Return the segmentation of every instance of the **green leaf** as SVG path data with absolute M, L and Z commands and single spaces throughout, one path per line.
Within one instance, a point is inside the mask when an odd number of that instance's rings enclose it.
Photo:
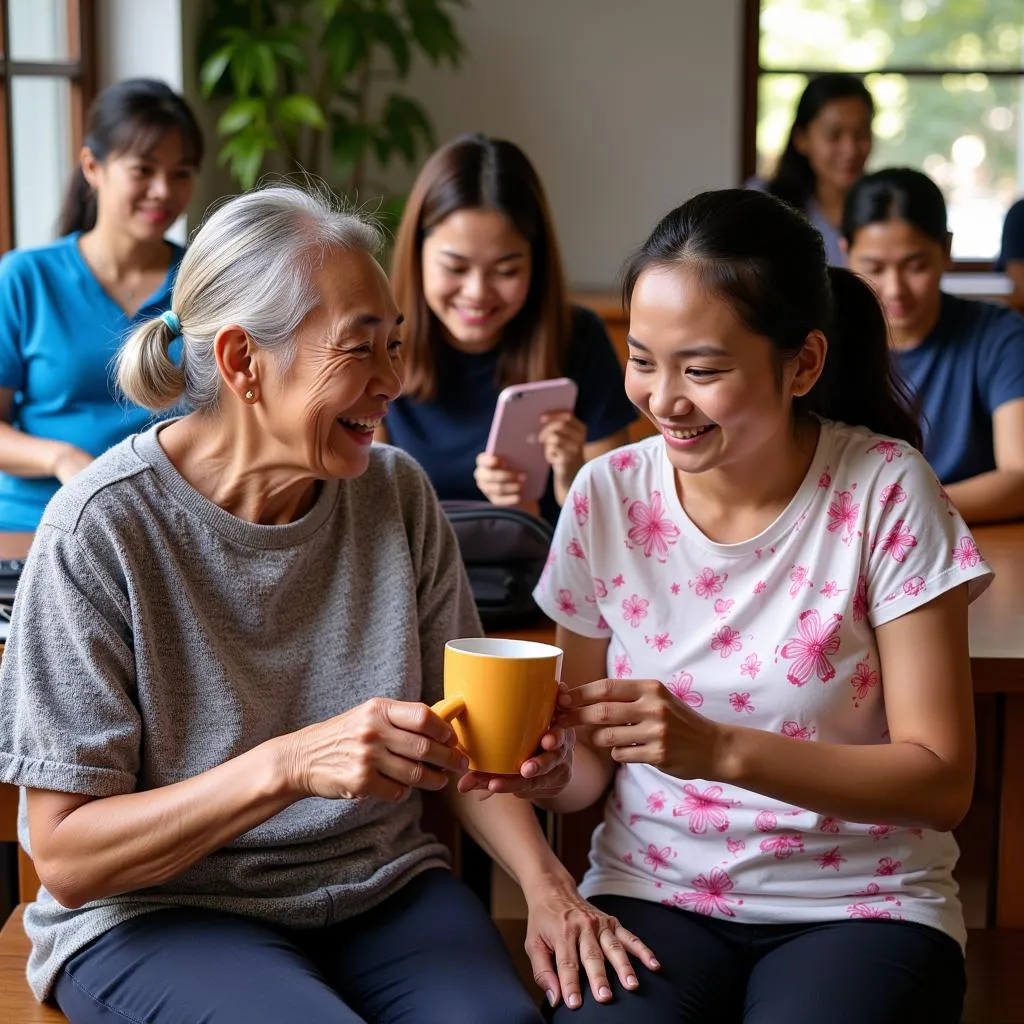
M 278 40 L 268 44 L 277 60 L 298 71 L 305 72 L 308 66 L 306 55 L 301 46 L 289 40 Z
M 329 23 L 324 33 L 323 46 L 326 51 L 327 68 L 332 82 L 340 85 L 356 66 L 359 60 L 366 55 L 367 45 L 364 29 L 359 16 L 342 12 Z
M 267 151 L 278 149 L 276 141 L 271 133 L 264 128 L 248 126 L 227 142 L 220 150 L 217 161 L 221 164 L 227 164 L 232 175 L 244 189 L 252 188 L 257 179 Z
M 200 78 L 202 93 L 205 97 L 209 97 L 216 86 L 223 76 L 231 60 L 234 49 L 233 44 L 228 44 L 215 51 L 202 65 L 200 71 Z
M 387 132 L 379 130 L 372 138 L 372 143 L 377 162 L 383 166 L 388 163 L 393 151 L 393 147 L 391 139 Z
M 285 97 L 278 103 L 276 109 L 278 117 L 287 122 L 309 126 L 321 130 L 326 129 L 326 121 L 319 105 L 313 97 L 302 93 L 296 93 Z
M 369 128 L 364 125 L 352 124 L 335 118 L 332 128 L 331 151 L 333 168 L 337 179 L 347 178 L 356 163 L 373 141 Z
M 272 48 L 266 43 L 259 43 L 254 47 L 256 58 L 256 74 L 260 90 L 265 96 L 270 97 L 274 95 L 277 89 L 277 66 Z
M 380 12 L 366 14 L 367 25 L 370 31 L 376 36 L 377 40 L 390 51 L 399 76 L 404 78 L 409 72 L 411 60 L 408 42 L 400 26 L 389 14 Z
M 236 47 L 230 67 L 235 95 L 239 97 L 248 96 L 251 91 L 256 71 L 256 60 L 252 46 L 248 44 L 238 43 Z
M 263 99 L 253 97 L 236 100 L 226 109 L 219 119 L 217 125 L 217 132 L 221 135 L 230 135 L 238 132 L 249 125 L 256 119 L 265 113 L 265 104 Z
M 405 0 L 412 34 L 432 63 L 436 65 L 446 58 L 453 67 L 457 66 L 464 50 L 461 41 L 449 16 L 433 4 L 428 4 L 421 0 Z
M 389 98 L 388 103 L 389 107 L 396 107 L 401 110 L 401 114 L 413 132 L 418 132 L 429 147 L 433 149 L 435 145 L 433 127 L 425 109 L 419 102 L 398 94 L 392 94 Z

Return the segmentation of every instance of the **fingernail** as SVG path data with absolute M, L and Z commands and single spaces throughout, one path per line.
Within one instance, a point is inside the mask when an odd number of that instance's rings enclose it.
M 661 966 L 659 962 L 656 958 L 652 957 L 649 961 L 650 965 L 653 969 L 657 969 Z
M 632 975 L 628 975 L 626 979 L 626 985 L 630 987 L 635 987 L 638 983 L 636 977 Z
M 537 765 L 533 762 L 527 762 L 522 766 L 521 773 L 524 778 L 530 778 L 537 773 Z
M 599 997 L 603 999 L 607 999 L 612 997 L 612 993 L 609 987 L 605 986 L 601 986 L 598 993 Z
M 576 994 L 572 994 L 567 997 L 567 1005 L 573 1008 L 577 1008 L 580 1004 L 580 996 Z
M 558 705 L 564 707 L 568 707 L 572 704 L 572 699 L 570 695 L 566 693 L 558 695 L 557 701 Z
M 546 997 L 551 1007 L 555 1006 L 556 999 L 555 994 L 551 989 L 546 992 Z
M 460 770 L 466 771 L 469 767 L 469 760 L 465 757 L 461 757 L 459 763 Z

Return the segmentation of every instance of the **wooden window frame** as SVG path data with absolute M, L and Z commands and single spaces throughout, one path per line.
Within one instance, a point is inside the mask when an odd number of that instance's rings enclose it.
M 756 173 L 759 82 L 761 75 L 798 74 L 808 76 L 836 69 L 804 67 L 764 68 L 760 65 L 759 35 L 762 0 L 745 0 L 744 23 L 743 115 L 741 144 L 742 180 L 746 181 Z M 886 66 L 881 68 L 852 72 L 856 74 L 897 74 L 909 78 L 940 78 L 945 75 L 958 75 L 979 72 L 993 78 L 1007 78 L 1024 80 L 1024 69 L 965 69 L 961 67 L 910 68 L 895 66 Z M 967 260 L 955 260 L 952 266 L 953 272 L 984 272 L 993 270 L 993 261 Z
M 65 79 L 69 82 L 70 99 L 68 129 L 73 159 L 77 161 L 84 137 L 86 113 L 97 92 L 95 13 L 95 0 L 65 0 L 67 32 L 67 59 L 56 61 L 29 61 L 15 59 L 8 54 L 8 41 L 10 37 L 8 0 L 0 0 L 0 252 L 14 248 L 12 137 L 11 80 L 15 77 L 41 77 Z

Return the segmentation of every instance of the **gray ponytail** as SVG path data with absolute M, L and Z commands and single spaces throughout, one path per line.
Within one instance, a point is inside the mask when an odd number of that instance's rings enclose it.
M 160 317 L 141 326 L 129 338 L 117 356 L 117 377 L 120 390 L 135 404 L 155 411 L 169 408 L 183 400 L 196 411 L 216 408 L 222 383 L 212 344 L 219 329 L 232 323 L 242 327 L 259 347 L 275 352 L 285 370 L 294 356 L 294 335 L 303 321 L 319 300 L 314 274 L 332 249 L 360 251 L 376 257 L 383 239 L 378 228 L 358 214 L 340 211 L 328 192 L 312 192 L 290 185 L 275 185 L 243 194 L 226 203 L 209 216 L 192 241 L 181 264 L 173 292 L 171 308 L 180 320 L 182 352 L 180 367 L 167 354 L 175 335 Z

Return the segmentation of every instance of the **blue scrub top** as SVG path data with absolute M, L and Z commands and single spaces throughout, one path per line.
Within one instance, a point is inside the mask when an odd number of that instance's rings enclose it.
M 392 402 L 385 422 L 390 443 L 410 453 L 422 465 L 442 500 L 486 500 L 472 479 L 477 455 L 485 449 L 500 389 L 497 383 L 498 349 L 472 355 L 443 345 L 438 373 L 439 390 L 436 398 L 425 403 L 403 396 Z M 573 306 L 572 329 L 563 376 L 573 379 L 579 387 L 575 415 L 587 426 L 587 442 L 599 441 L 627 427 L 638 415 L 624 393 L 624 373 L 602 320 L 591 310 Z M 553 523 L 558 517 L 551 476 L 541 504 L 541 513 Z
M 32 436 L 68 442 L 95 456 L 152 421 L 153 414 L 130 404 L 115 389 L 112 360 L 125 338 L 135 327 L 169 309 L 172 287 L 184 250 L 168 241 L 173 254 L 165 281 L 130 318 L 103 288 L 79 251 L 78 231 L 37 249 L 9 252 L 0 261 L 0 387 L 16 391 L 11 422 L 18 429 Z M 47 503 L 60 485 L 56 478 L 24 478 L 0 472 L 0 530 L 35 530 Z
M 939 321 L 922 343 L 913 349 L 892 352 L 901 374 L 919 400 L 924 418 L 924 453 L 943 484 L 955 483 L 995 469 L 992 416 L 1001 405 L 1024 397 L 1024 318 L 1007 307 L 942 294 Z

